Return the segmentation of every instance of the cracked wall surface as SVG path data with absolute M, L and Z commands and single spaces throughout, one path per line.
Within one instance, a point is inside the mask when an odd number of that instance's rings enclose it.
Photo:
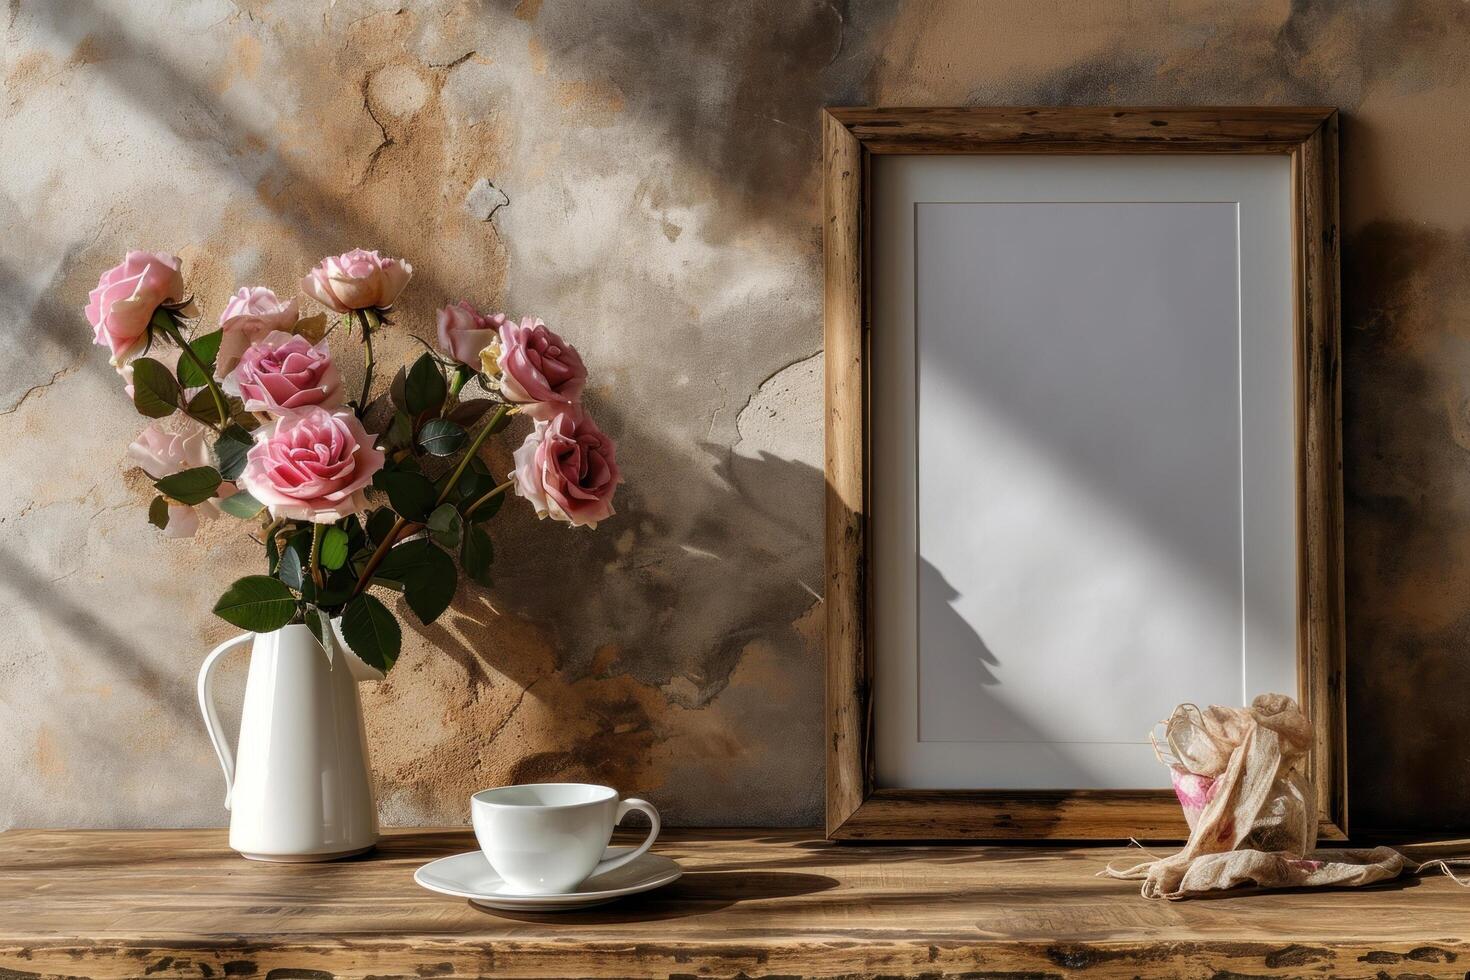
M 207 526 L 196 543 L 164 540 L 146 522 L 147 485 L 122 460 L 140 426 L 79 312 L 96 275 L 129 246 L 174 250 L 210 316 L 235 286 L 262 282 L 286 292 L 317 257 L 361 244 L 410 258 L 418 272 L 378 357 L 403 361 L 433 332 L 432 309 L 450 298 L 542 316 L 582 350 L 594 373 L 588 401 L 622 451 L 621 514 L 594 533 L 571 533 L 508 509 L 496 520 L 496 587 L 464 590 L 435 627 L 406 623 L 405 655 L 387 681 L 364 689 L 385 822 L 461 822 L 474 788 L 540 778 L 597 778 L 654 799 L 673 823 L 815 824 L 821 803 L 821 289 L 817 110 L 824 104 L 1330 104 L 1342 107 L 1351 796 L 1358 824 L 1445 828 L 1470 824 L 1470 786 L 1455 777 L 1470 731 L 1462 695 L 1470 686 L 1470 399 L 1469 395 L 1470 154 L 1461 135 L 1470 105 L 1470 9 L 1458 1 L 1166 0 L 923 2 L 764 0 L 749 3 L 377 2 L 10 0 L 0 58 L 0 441 L 0 585 L 9 619 L 0 647 L 0 825 L 220 825 L 221 780 L 193 704 L 193 675 L 205 651 L 233 633 L 207 611 L 226 582 L 256 567 L 256 550 L 224 521 Z

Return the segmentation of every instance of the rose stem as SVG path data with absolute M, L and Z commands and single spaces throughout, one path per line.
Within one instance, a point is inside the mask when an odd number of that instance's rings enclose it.
M 359 419 L 363 418 L 367 410 L 374 369 L 374 355 L 372 343 L 372 330 L 366 310 L 356 310 L 357 314 L 360 320 L 365 348 L 365 373 L 357 413 Z
M 463 512 L 463 517 L 468 518 L 482 505 L 486 503 L 496 496 L 508 490 L 515 482 L 514 476 L 512 478 L 497 486 L 475 501 Z
M 225 425 L 230 419 L 222 394 L 212 377 L 212 373 L 185 338 L 172 316 L 165 312 L 162 320 L 165 332 L 181 349 L 200 371 L 213 398 L 220 419 L 219 426 Z M 211 425 L 217 432 L 220 428 Z
M 485 426 L 480 430 L 446 483 L 436 502 L 436 506 L 443 504 L 451 491 L 455 486 L 472 459 L 476 457 L 485 440 L 502 419 L 512 410 L 510 404 L 502 403 Z
M 410 522 L 400 516 L 369 559 L 353 590 L 353 597 L 362 592 L 391 547 L 404 535 L 420 529 L 423 525 Z M 443 504 L 463 473 L 469 462 L 478 452 L 485 440 L 501 419 L 514 410 L 511 405 L 502 403 L 490 420 L 478 433 L 438 497 L 435 506 Z
M 320 552 L 323 538 L 324 524 L 313 522 L 312 539 L 310 557 L 310 568 L 312 581 L 319 591 L 323 586 L 320 562 Z

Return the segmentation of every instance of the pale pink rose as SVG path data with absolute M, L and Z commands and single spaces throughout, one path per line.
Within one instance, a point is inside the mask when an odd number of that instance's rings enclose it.
M 115 370 L 124 383 L 124 389 L 129 401 L 133 399 L 135 394 L 134 379 L 134 370 L 131 361 L 126 362 L 115 365 Z
M 240 288 L 227 303 L 220 316 L 221 342 L 216 361 L 215 380 L 222 380 L 234 370 L 246 348 L 273 331 L 292 332 L 298 318 L 297 302 L 294 297 L 283 303 L 271 289 L 261 286 Z
M 214 465 L 205 434 L 201 429 L 186 433 L 169 432 L 153 421 L 127 449 L 129 459 L 155 481 L 188 469 Z M 169 501 L 170 518 L 164 534 L 171 537 L 190 537 L 196 532 L 201 516 L 210 519 L 219 516 L 220 511 L 214 501 L 232 496 L 237 491 L 233 483 L 223 482 L 211 500 L 192 506 Z
M 241 398 L 246 411 L 279 415 L 317 405 L 330 408 L 340 406 L 344 401 L 341 381 L 325 340 L 315 345 L 298 335 L 275 331 L 253 344 L 244 351 L 232 373 L 222 381 L 225 392 Z
M 439 310 L 437 316 L 437 327 L 439 347 L 456 360 L 476 370 L 481 368 L 481 351 L 499 340 L 499 329 L 508 322 L 504 313 L 482 314 L 467 302 L 461 300 Z
M 501 348 L 498 357 L 501 393 L 507 401 L 521 405 L 524 413 L 537 420 L 548 420 L 562 412 L 579 410 L 580 398 L 587 379 L 587 372 L 578 352 L 545 326 L 540 318 L 525 316 L 519 323 L 505 322 L 499 328 Z
M 341 255 L 325 258 L 301 281 L 302 290 L 331 310 L 341 313 L 370 308 L 386 309 L 391 306 L 410 280 L 413 270 L 407 261 L 382 256 L 376 251 L 355 249 Z
M 110 348 L 113 366 L 119 365 L 146 346 L 150 321 L 160 304 L 181 302 L 186 294 L 180 270 L 180 258 L 168 254 L 130 250 L 121 264 L 103 273 L 96 288 L 90 292 L 85 314 L 94 331 L 94 343 Z
M 615 442 L 600 431 L 589 416 L 561 413 L 548 420 L 539 420 L 520 448 L 514 452 L 515 469 L 511 472 L 517 493 L 531 502 L 540 518 L 552 517 L 575 526 L 593 526 L 614 514 L 612 499 L 621 477 L 616 461 Z
M 373 440 L 353 413 L 312 406 L 298 413 L 285 415 L 255 432 L 255 445 L 248 451 L 246 465 L 239 479 L 240 485 L 270 510 L 271 517 L 330 523 L 367 507 L 364 489 L 384 463 L 384 454 L 373 447 Z

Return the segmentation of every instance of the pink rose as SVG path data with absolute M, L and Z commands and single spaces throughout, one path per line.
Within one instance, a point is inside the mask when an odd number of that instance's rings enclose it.
M 517 493 L 531 502 L 540 518 L 551 517 L 573 525 L 593 527 L 615 513 L 612 503 L 615 488 L 622 479 L 617 465 L 615 442 L 600 431 L 589 416 L 561 413 L 548 420 L 538 420 L 533 430 L 514 454 L 515 470 L 510 474 L 515 480 Z
M 305 337 L 275 331 L 245 349 L 232 373 L 221 382 L 225 391 L 242 399 L 245 410 L 279 415 L 311 406 L 336 407 L 343 403 L 342 384 L 325 340 L 313 346 Z
M 187 469 L 214 465 L 203 430 L 184 434 L 169 432 L 153 421 L 127 449 L 129 459 L 155 481 Z M 237 491 L 232 483 L 223 482 L 212 500 L 193 506 L 169 501 L 169 521 L 164 533 L 171 537 L 190 537 L 197 531 L 201 516 L 212 519 L 221 513 L 213 499 L 226 499 Z
M 146 346 L 150 319 L 161 304 L 182 302 L 186 293 L 180 270 L 180 258 L 166 254 L 130 250 L 121 264 L 103 273 L 96 288 L 90 292 L 85 314 L 94 331 L 94 343 L 109 347 L 113 366 L 117 366 Z
M 134 369 L 131 362 L 124 362 L 115 366 L 115 370 L 124 383 L 124 390 L 130 401 L 135 397 L 134 375 Z
M 355 249 L 338 256 L 324 258 L 302 281 L 302 290 L 331 310 L 340 313 L 369 308 L 385 309 L 391 306 L 410 280 L 413 270 L 407 261 L 381 256 L 377 251 Z
M 560 412 L 577 411 L 588 374 L 577 350 L 547 328 L 541 319 L 528 316 L 522 318 L 519 324 L 504 322 L 499 328 L 501 348 L 498 357 L 501 391 L 506 400 L 523 406 L 523 411 L 533 419 L 548 420 Z
M 314 405 L 299 413 L 286 415 L 258 430 L 238 482 L 270 511 L 271 517 L 330 523 L 367 507 L 363 490 L 383 464 L 385 455 L 373 447 L 373 440 L 350 410 L 334 412 Z
M 298 319 L 298 309 L 295 297 L 283 303 L 271 289 L 261 286 L 241 288 L 228 302 L 221 313 L 220 326 L 223 332 L 216 361 L 215 380 L 222 380 L 233 371 L 246 348 L 273 331 L 291 332 Z
M 441 349 L 462 363 L 476 370 L 481 368 L 481 352 L 499 340 L 499 330 L 508 322 L 504 313 L 482 314 L 467 302 L 462 300 L 438 310 L 437 319 L 438 341 Z
M 1184 813 L 1188 827 L 1192 830 L 1206 806 L 1213 800 L 1218 789 L 1218 782 L 1213 778 L 1192 773 L 1176 765 L 1170 767 L 1171 782 Z

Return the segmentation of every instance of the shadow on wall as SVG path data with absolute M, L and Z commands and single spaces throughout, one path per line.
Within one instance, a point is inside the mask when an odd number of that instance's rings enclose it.
M 787 690 L 760 693 L 775 707 L 796 696 L 783 731 L 731 730 L 729 740 L 780 753 L 790 783 L 819 786 L 820 670 L 795 626 L 820 599 L 820 520 L 806 526 L 792 514 L 820 515 L 821 475 L 815 468 L 766 454 L 735 460 L 731 447 L 708 446 L 714 468 L 604 404 L 591 405 L 600 422 L 622 444 L 628 482 L 619 497 L 620 516 L 595 533 L 564 532 L 550 549 L 541 536 L 553 530 L 507 512 L 495 530 L 502 566 L 516 567 L 499 580 L 493 599 L 510 616 L 494 615 L 482 596 L 461 596 L 442 626 L 405 625 L 453 658 L 476 687 L 511 680 L 522 691 L 520 703 L 565 692 L 561 711 L 598 718 L 600 732 L 566 739 L 550 730 L 530 744 L 498 745 L 497 751 L 523 754 L 514 775 L 617 766 L 622 746 L 677 735 L 661 722 L 667 709 L 700 710 L 721 694 L 749 649 L 764 646 L 788 674 Z M 84 33 L 105 40 L 108 55 L 90 65 L 115 93 L 192 145 L 201 142 L 200 118 L 234 139 L 269 147 L 273 136 L 103 4 L 82 2 L 63 11 L 46 4 L 29 11 L 59 42 L 77 44 Z M 306 250 L 333 251 L 345 240 L 375 242 L 392 251 L 406 240 L 402 229 L 366 219 L 349 194 L 322 182 L 269 149 L 271 178 L 305 204 L 290 231 Z M 753 196 L 744 192 L 778 171 L 800 186 L 810 184 L 819 86 L 812 85 L 810 124 L 794 129 L 779 117 L 745 131 L 729 195 L 757 213 L 784 188 L 769 186 Z M 667 85 L 654 78 L 627 78 L 638 111 L 669 116 L 663 128 L 700 156 L 716 184 L 732 164 L 686 125 L 695 115 L 720 129 L 728 93 L 700 85 Z M 456 769 L 473 774 L 497 726 L 472 727 L 481 719 L 447 712 L 446 725 L 466 727 L 439 740 L 431 766 L 434 780 Z M 623 36 L 604 35 L 582 53 L 611 59 L 626 73 L 650 62 L 618 49 L 665 31 L 645 8 L 629 6 Z M 699 10 L 694 32 L 743 49 L 748 60 L 768 57 L 761 23 L 743 40 L 726 17 Z M 110 639 L 87 638 L 102 624 L 73 618 L 67 602 L 51 613 L 86 644 L 137 661 L 122 672 L 143 670 L 143 651 Z M 84 357 L 85 341 L 72 308 L 77 302 L 47 306 L 36 317 L 70 352 Z M 547 681 L 547 663 L 516 651 L 507 618 L 538 624 L 554 651 L 555 682 Z M 762 102 L 799 89 L 773 77 L 738 92 L 742 112 L 780 117 Z M 807 46 L 816 31 L 841 31 L 830 11 L 815 7 L 781 14 Z M 222 146 L 212 162 L 243 197 L 255 198 L 257 179 Z M 446 293 L 431 264 L 423 265 L 417 283 L 427 295 Z M 578 686 L 578 680 L 605 678 L 614 670 L 638 683 Z M 406 782 L 423 759 L 391 759 Z M 816 796 L 807 790 L 799 813 L 817 814 Z M 745 493 L 732 482 L 735 468 L 757 492 Z M 186 686 L 149 672 L 148 685 Z M 19 563 L 11 573 L 19 584 L 31 573 Z M 690 51 L 689 71 L 707 62 Z M 437 798 L 443 785 L 435 782 L 424 792 Z M 759 779 L 763 759 L 746 767 Z M 615 668 L 598 658 L 610 647 Z M 186 698 L 162 696 L 182 709 Z
M 1470 8 L 1443 0 L 1412 4 L 1302 2 L 1263 19 L 1258 10 L 1206 26 L 1168 17 L 1100 54 L 1064 46 L 1056 65 L 1026 63 L 993 78 L 986 64 L 945 63 L 933 82 L 921 74 L 938 60 L 919 37 L 878 37 L 902 8 L 874 2 L 753 5 L 545 4 L 536 33 L 553 57 L 579 63 L 613 82 L 695 170 L 679 191 L 718 212 L 728 234 L 745 221 L 776 221 L 811 244 L 816 238 L 817 107 L 865 102 L 892 90 L 919 104 L 1183 104 L 1326 103 L 1355 108 L 1375 86 L 1397 99 L 1457 83 Z M 1455 779 L 1455 747 L 1470 741 L 1470 715 L 1450 692 L 1469 690 L 1470 546 L 1464 543 L 1470 450 L 1466 389 L 1470 358 L 1457 341 L 1470 307 L 1470 245 L 1463 236 L 1404 221 L 1369 225 L 1344 240 L 1344 380 L 1349 726 L 1355 825 L 1463 826 L 1470 821 L 1470 783 Z M 528 527 L 500 518 L 502 560 L 533 554 L 544 561 L 502 584 L 509 606 L 547 627 L 570 675 L 602 677 L 593 652 L 604 640 L 622 647 L 618 670 L 634 670 L 669 703 L 706 704 L 723 686 L 740 637 L 772 641 L 797 685 L 820 677 L 787 618 L 812 600 L 801 585 L 815 569 L 821 532 L 786 514 L 783 498 L 821 499 L 817 470 L 714 450 L 715 476 L 639 424 L 597 404 L 593 409 L 628 450 L 629 483 L 618 520 L 546 557 L 534 548 Z M 78 45 L 86 34 L 107 40 L 108 56 L 89 65 L 114 93 L 194 145 L 210 137 L 197 119 L 269 148 L 272 137 L 98 2 L 12 6 L 40 22 L 60 45 Z M 291 229 L 307 252 L 323 253 L 354 239 L 401 250 L 407 232 L 391 223 L 366 221 L 351 200 L 267 149 L 271 179 L 305 204 Z M 453 653 L 473 678 L 488 664 L 540 678 L 504 646 L 505 619 L 488 616 L 482 599 L 460 597 L 451 615 L 474 621 Z M 1344 225 L 1375 193 L 1376 163 L 1365 150 L 1385 136 L 1351 112 L 1343 126 Z M 668 734 L 636 697 L 589 708 L 608 725 L 610 746 Z M 45 615 L 131 659 L 140 684 L 163 684 L 138 651 L 54 602 Z M 34 316 L 61 351 L 81 356 L 75 294 L 61 304 L 42 299 Z M 221 178 L 253 200 L 256 179 L 223 144 L 212 160 Z M 3 581 L 28 599 L 55 594 L 33 570 L 18 563 Z M 84 245 L 63 256 L 55 285 L 87 279 L 76 263 L 96 261 Z M 16 269 L 4 269 L 0 283 L 6 297 L 29 295 Z M 492 725 L 445 764 L 467 766 Z M 732 614 L 691 631 L 687 621 L 728 605 Z M 568 756 L 597 757 L 589 736 L 565 746 Z M 487 2 L 479 6 L 488 32 L 507 10 Z M 821 768 L 815 744 L 803 774 L 815 781 Z M 428 267 L 420 278 L 431 295 L 445 291 Z M 590 599 L 566 603 L 568 581 Z M 437 644 L 449 635 L 439 626 L 421 632 Z M 603 634 L 600 617 L 612 615 L 617 627 Z M 333 57 L 361 54 L 345 42 Z M 661 690 L 685 674 L 690 686 Z M 679 492 L 679 513 L 663 500 Z
M 157 704 L 177 714 L 198 714 L 193 695 L 192 675 L 184 682 L 171 670 L 165 672 L 153 664 L 149 655 L 130 638 L 117 630 L 89 607 L 69 599 L 27 564 L 24 557 L 0 546 L 0 586 L 11 595 L 12 601 L 38 611 L 52 627 L 70 634 L 79 646 L 105 656 L 117 669 L 117 676 L 132 684 Z M 59 670 L 77 669 L 80 665 L 57 664 Z

